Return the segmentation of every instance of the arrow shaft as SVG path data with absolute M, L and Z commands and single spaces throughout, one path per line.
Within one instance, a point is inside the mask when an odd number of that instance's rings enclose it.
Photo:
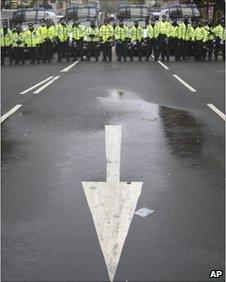
M 121 126 L 117 125 L 108 125 L 106 126 L 105 127 L 105 132 L 106 148 L 107 168 L 107 182 L 120 182 L 120 164 L 121 144 Z

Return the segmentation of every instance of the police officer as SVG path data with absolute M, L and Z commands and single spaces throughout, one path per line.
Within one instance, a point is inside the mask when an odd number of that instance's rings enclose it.
M 139 21 L 134 21 L 134 25 L 130 28 L 130 36 L 131 42 L 130 57 L 130 61 L 133 61 L 134 55 L 135 57 L 135 52 L 137 52 L 139 59 L 139 61 L 142 61 L 142 52 L 141 45 L 142 41 L 144 38 L 144 32 L 143 28 L 139 25 Z
M 147 42 L 146 57 L 146 61 L 148 61 L 150 56 L 152 55 L 152 51 L 155 57 L 156 55 L 156 35 L 155 22 L 153 18 L 151 19 L 151 23 L 147 25 Z
M 42 29 L 43 43 L 44 59 L 43 63 L 46 63 L 48 60 L 48 63 L 50 63 L 52 58 L 53 52 L 53 45 L 55 37 L 55 29 L 51 22 L 51 20 L 47 20 L 46 23 L 46 24 Z
M 68 43 L 69 39 L 68 34 L 68 30 L 63 18 L 62 17 L 59 21 L 59 22 L 55 27 L 55 37 L 57 46 L 57 50 L 58 62 L 61 62 L 62 58 L 66 57 L 68 62 L 69 60 L 70 62 L 69 55 L 69 47 Z
M 215 37 L 215 50 L 214 52 L 215 60 L 218 60 L 219 52 L 222 48 L 223 53 L 222 51 L 223 58 L 224 60 L 225 54 L 225 48 L 224 27 L 224 19 L 220 19 L 222 20 L 220 22 L 219 20 L 213 29 L 213 30 Z
M 200 22 L 198 26 L 195 29 L 193 35 L 193 41 L 195 41 L 195 52 L 194 57 L 195 55 L 195 61 L 199 61 L 204 59 L 204 51 L 203 46 L 204 48 L 204 44 L 206 41 L 206 32 L 201 22 Z
M 168 54 L 169 48 L 168 44 L 169 46 L 168 36 L 170 28 L 171 25 L 169 21 L 166 20 L 166 16 L 164 14 L 162 17 L 162 20 L 157 23 L 156 25 L 157 41 L 157 55 L 155 58 L 155 60 L 159 60 L 158 59 L 161 54 L 161 60 L 164 61 L 166 56 L 168 60 L 169 58 L 169 52 Z
M 172 51 L 174 54 L 176 62 L 177 61 L 179 61 L 180 57 L 180 48 L 179 31 L 179 26 L 177 22 L 177 19 L 174 19 L 172 24 L 170 28 L 169 34 L 170 52 Z
M 205 58 L 207 53 L 209 61 L 211 61 L 212 60 L 213 48 L 214 35 L 213 28 L 213 21 L 210 20 L 204 27 L 206 32 L 206 47 Z
M 20 25 L 18 25 L 13 29 L 12 34 L 12 49 L 13 59 L 14 59 L 16 64 L 20 64 L 19 63 L 21 60 L 22 64 L 25 64 L 24 48 L 25 44 L 25 38 L 24 33 Z
M 28 50 L 28 54 L 30 61 L 31 59 L 30 63 L 35 63 L 36 60 L 36 58 L 39 63 L 40 61 L 38 54 L 37 46 L 39 38 L 37 32 L 38 31 L 34 28 L 32 23 L 29 23 L 28 25 L 28 29 L 24 32 L 25 38 L 25 48 L 26 46 Z
M 74 59 L 72 60 L 77 61 L 77 60 L 80 55 L 81 61 L 85 60 L 83 58 L 83 42 L 85 34 L 85 27 L 80 24 L 76 19 L 73 23 L 71 30 L 72 38 L 72 51 Z
M 99 43 L 100 39 L 99 34 L 99 28 L 96 26 L 94 20 L 90 21 L 90 26 L 86 28 L 85 35 L 86 40 L 87 44 L 87 61 L 90 61 L 91 56 L 94 56 L 96 61 L 98 61 L 99 53 Z
M 190 42 L 192 38 L 194 30 L 190 23 L 189 24 L 188 18 L 186 15 L 183 20 L 179 25 L 179 35 L 181 51 L 180 58 L 182 55 L 183 60 L 186 60 L 189 55 L 189 48 Z
M 8 55 L 10 63 L 11 66 L 12 62 L 12 46 L 11 48 L 12 42 L 12 33 L 8 27 L 8 26 L 7 22 L 3 22 L 3 26 L 0 30 L 0 35 L 1 39 L 0 44 L 1 42 L 1 65 L 4 65 L 5 59 L 7 56 Z
M 40 20 L 40 24 L 37 28 L 37 33 L 38 39 L 37 48 L 38 52 L 39 60 L 43 60 L 43 62 L 45 58 L 44 45 L 44 27 L 46 27 L 45 21 L 44 20 Z
M 115 30 L 115 36 L 116 48 L 116 52 L 118 59 L 116 60 L 121 61 L 121 60 L 123 56 L 124 61 L 126 61 L 127 53 L 128 51 L 127 44 L 129 36 L 129 31 L 128 27 L 124 25 L 123 20 L 120 20 L 118 25 L 116 25 Z
M 114 30 L 112 26 L 111 24 L 110 26 L 108 19 L 105 19 L 103 24 L 100 29 L 100 39 L 102 44 L 103 56 L 103 60 L 101 61 L 106 61 L 108 57 L 109 62 L 110 61 L 112 61 L 112 52 L 113 42 Z

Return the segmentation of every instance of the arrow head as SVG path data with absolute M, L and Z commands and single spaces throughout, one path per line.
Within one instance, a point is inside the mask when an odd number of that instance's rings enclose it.
M 82 182 L 83 187 L 86 197 L 93 219 L 99 241 L 104 257 L 108 271 L 110 281 L 113 281 L 124 243 L 136 208 L 137 202 L 141 193 L 142 182 L 133 182 L 129 183 L 125 182 L 117 182 L 113 183 L 103 182 Z

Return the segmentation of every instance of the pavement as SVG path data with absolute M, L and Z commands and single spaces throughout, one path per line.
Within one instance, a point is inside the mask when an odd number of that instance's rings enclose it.
M 19 66 L 2 66 L 2 117 L 6 115 L 2 125 L 2 281 L 109 281 L 106 259 L 100 246 L 94 215 L 83 189 L 82 182 L 106 182 L 105 125 L 121 125 L 121 149 L 120 180 L 128 183 L 136 181 L 143 182 L 141 194 L 137 201 L 136 210 L 145 207 L 154 211 L 144 218 L 134 214 L 126 235 L 113 281 L 173 281 L 212 281 L 210 274 L 212 270 L 224 270 L 224 240 L 225 236 L 224 215 L 225 202 L 224 181 L 224 137 L 225 105 L 224 94 L 224 62 L 194 62 L 189 60 L 178 63 L 173 61 L 162 64 L 155 62 L 80 62 L 63 72 L 72 62 Z M 51 76 L 60 76 L 38 93 L 33 95 L 43 84 L 23 94 L 19 94 Z M 224 274 L 215 280 L 224 282 Z M 22 105 L 16 110 L 15 105 Z

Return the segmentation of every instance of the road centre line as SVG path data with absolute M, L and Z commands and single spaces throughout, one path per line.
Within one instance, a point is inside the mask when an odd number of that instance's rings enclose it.
M 216 107 L 212 104 L 207 104 L 207 106 L 220 116 L 223 120 L 226 120 L 226 117 L 224 113 L 222 112 Z
M 55 77 L 45 84 L 38 89 L 34 92 L 32 93 L 34 94 L 38 94 L 39 93 L 44 89 L 51 84 L 61 76 L 57 76 Z
M 79 61 L 77 61 L 72 64 L 61 70 L 61 72 L 66 72 L 71 69 L 71 68 L 77 64 L 78 64 Z
M 164 64 L 160 61 L 159 60 L 157 61 L 164 69 L 169 70 L 169 68 Z
M 23 104 L 18 104 L 14 107 L 1 117 L 1 123 L 5 120 L 11 115 L 19 109 L 22 105 Z
M 32 90 L 37 87 L 41 85 L 49 80 L 53 78 L 53 76 L 52 76 L 48 77 L 48 78 L 44 80 L 29 88 L 24 91 L 19 93 L 19 94 L 23 95 L 21 94 L 25 94 L 31 90 Z
M 186 87 L 192 92 L 197 92 L 194 88 L 187 83 L 185 81 L 175 74 L 173 74 L 174 77 Z

